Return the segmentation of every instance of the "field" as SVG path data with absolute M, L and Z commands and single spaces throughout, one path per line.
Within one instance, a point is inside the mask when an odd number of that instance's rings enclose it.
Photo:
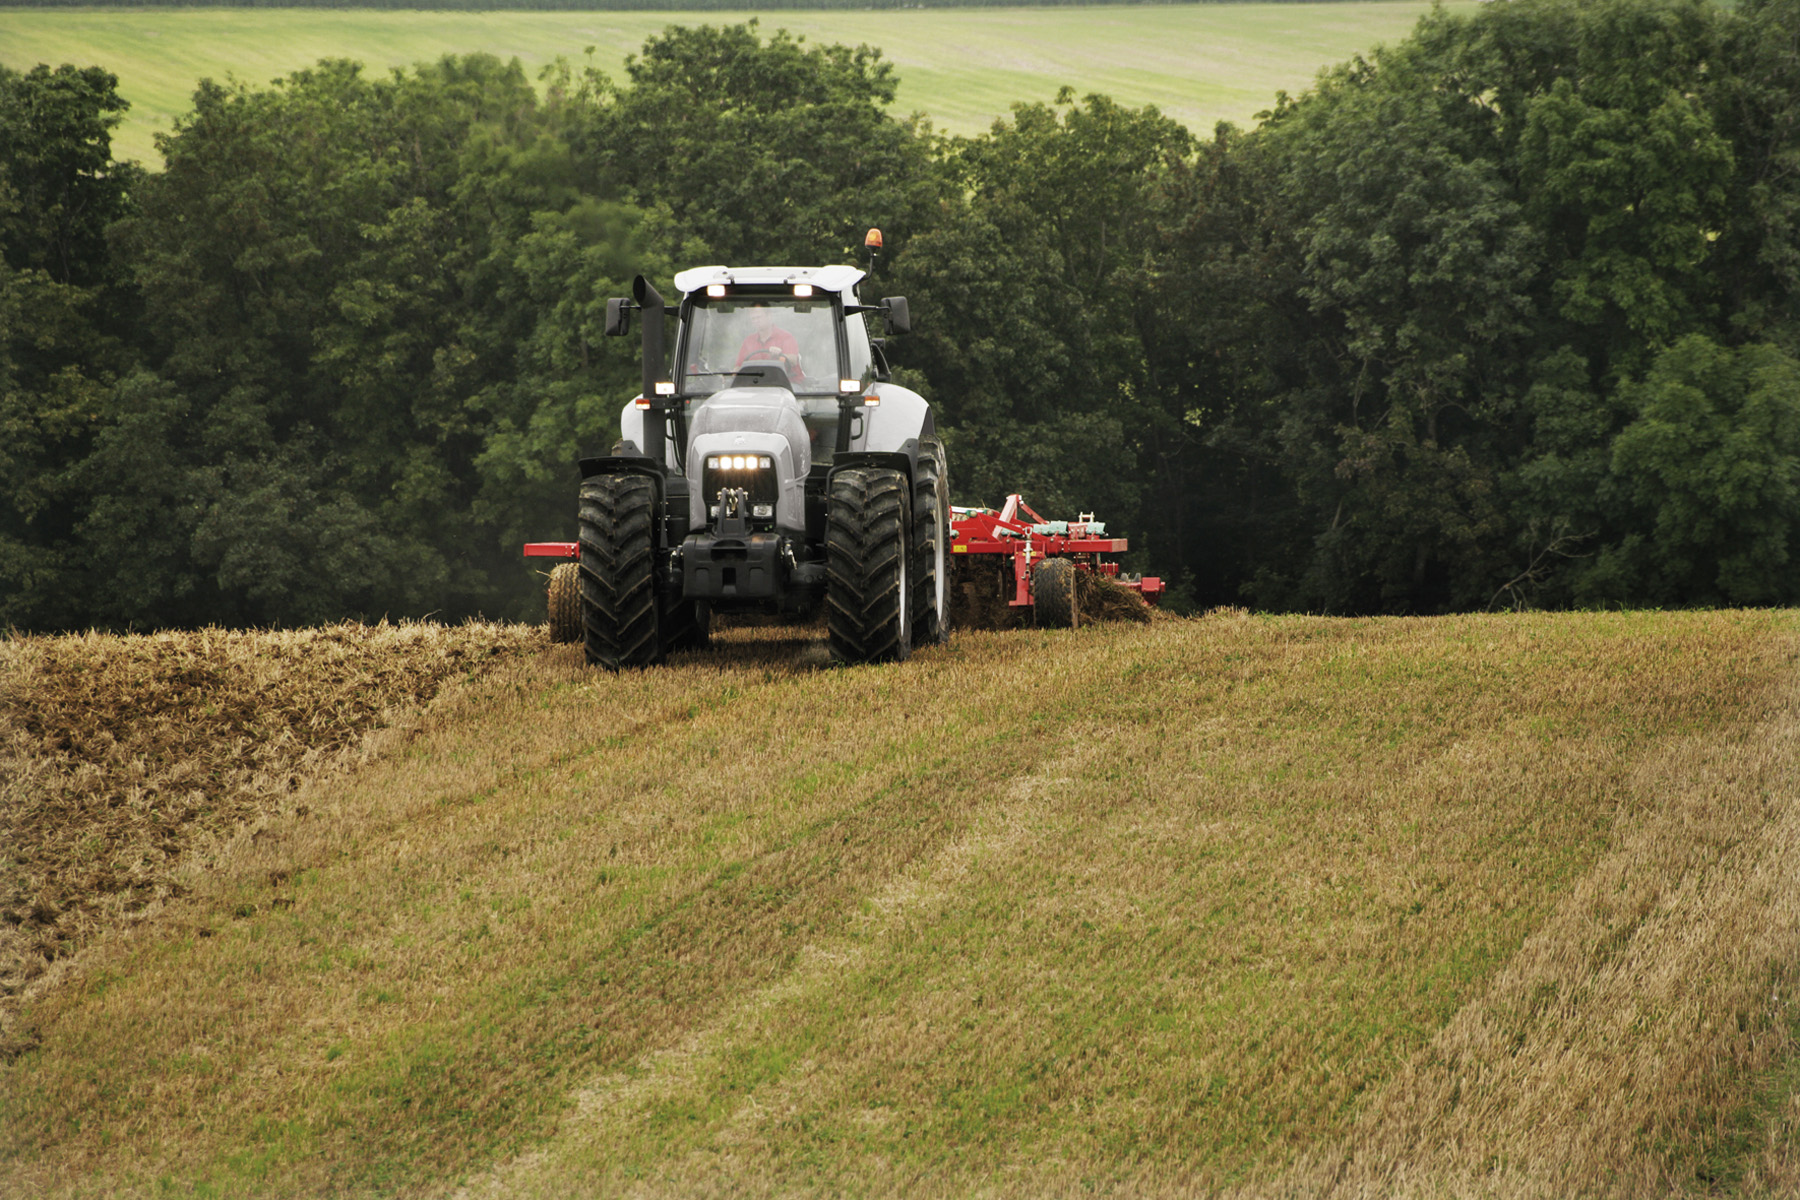
M 1154 104 L 1203 134 L 1222 118 L 1246 125 L 1282 91 L 1302 92 L 1320 68 L 1405 36 L 1430 6 L 1420 0 L 1351 0 L 1341 3 L 843 12 L 778 11 L 762 17 L 764 29 L 785 28 L 816 41 L 880 46 L 900 70 L 899 112 L 927 111 L 938 127 L 961 133 L 981 132 L 1014 101 L 1049 101 L 1061 85 L 1107 93 L 1130 105 Z M 115 143 L 119 156 L 159 165 L 150 137 L 187 109 L 196 80 L 231 76 L 258 85 L 326 57 L 349 57 L 381 69 L 477 50 L 520 59 L 531 73 L 560 55 L 581 61 L 585 47 L 594 46 L 593 63 L 616 76 L 649 35 L 673 23 L 730 23 L 754 13 L 413 12 L 291 9 L 58 10 L 0 8 L 0 64 L 24 70 L 40 62 L 98 64 L 116 73 L 133 108 Z
M 19 931 L 83 912 L 0 1011 L 0 1194 L 413 1195 L 719 1194 L 1496 1196 L 1793 1194 L 1800 1182 L 1796 1086 L 1800 921 L 1791 867 L 1800 848 L 1800 619 L 1784 611 L 1340 620 L 1222 613 L 1069 631 L 968 632 L 903 666 L 826 670 L 816 633 L 743 627 L 652 672 L 600 677 L 534 629 L 486 626 L 0 642 L 0 824 L 14 850 L 4 921 Z M 51 887 L 79 870 L 89 882 L 140 872 L 142 904 Z M 147 847 L 130 810 L 161 805 L 178 814 L 161 847 Z

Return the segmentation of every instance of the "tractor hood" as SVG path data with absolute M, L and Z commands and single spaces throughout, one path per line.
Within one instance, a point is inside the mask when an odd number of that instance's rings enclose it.
M 811 467 L 810 436 L 803 419 L 801 406 L 791 391 L 777 387 L 730 387 L 714 394 L 690 413 L 686 471 L 691 487 L 691 527 L 704 526 L 713 498 L 703 491 L 703 464 L 709 454 L 763 454 L 772 457 L 780 486 L 776 517 L 777 525 L 790 530 L 805 530 L 804 482 Z
M 758 433 L 777 434 L 792 440 L 794 467 L 802 477 L 810 470 L 810 440 L 802 418 L 802 409 L 795 395 L 787 389 L 776 387 L 733 387 L 718 391 L 693 410 L 689 418 L 690 446 L 697 444 L 700 438 L 727 433 Z

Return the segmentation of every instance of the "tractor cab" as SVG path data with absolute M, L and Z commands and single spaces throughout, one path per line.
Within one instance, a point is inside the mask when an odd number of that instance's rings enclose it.
M 732 404 L 744 400 L 728 394 L 741 389 L 782 389 L 793 395 L 807 431 L 808 455 L 813 466 L 827 467 L 836 452 L 845 396 L 864 397 L 869 385 L 888 376 L 865 325 L 864 312 L 853 291 L 864 272 L 842 266 L 823 268 L 698 268 L 677 274 L 674 284 L 681 293 L 673 377 L 689 415 L 723 393 Z M 855 439 L 854 419 L 846 431 Z

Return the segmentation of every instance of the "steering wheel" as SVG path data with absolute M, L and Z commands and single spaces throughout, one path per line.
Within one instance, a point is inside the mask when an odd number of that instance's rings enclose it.
M 753 351 L 745 360 L 744 365 L 763 363 L 779 366 L 786 373 L 798 378 L 804 378 L 805 374 L 799 353 L 790 354 L 771 347 L 764 347 Z

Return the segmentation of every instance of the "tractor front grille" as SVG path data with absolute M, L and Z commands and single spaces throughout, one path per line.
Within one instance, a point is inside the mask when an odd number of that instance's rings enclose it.
M 708 454 L 703 464 L 702 477 L 702 492 L 710 518 L 716 515 L 719 494 L 723 488 L 741 488 L 748 494 L 748 515 L 754 523 L 774 521 L 779 494 L 779 482 L 772 457 L 768 455 L 742 455 Z

